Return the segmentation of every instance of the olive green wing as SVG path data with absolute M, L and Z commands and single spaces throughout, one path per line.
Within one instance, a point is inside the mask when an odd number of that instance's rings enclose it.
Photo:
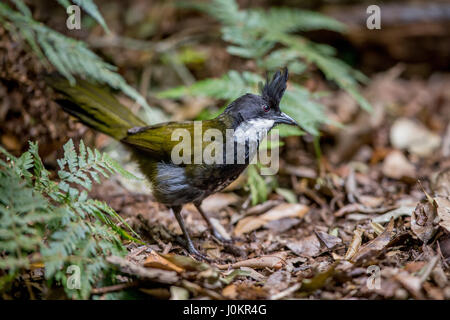
M 190 148 L 192 157 L 191 161 L 193 161 L 194 139 L 202 139 L 202 150 L 207 143 L 203 141 L 202 137 L 205 131 L 212 128 L 220 130 L 224 132 L 224 125 L 221 121 L 213 120 L 199 121 L 195 125 L 193 121 L 177 122 L 171 122 L 163 123 L 151 126 L 137 127 L 130 129 L 126 137 L 120 141 L 133 148 L 138 149 L 144 152 L 149 156 L 158 161 L 170 161 L 173 148 L 179 151 L 182 143 L 185 148 Z

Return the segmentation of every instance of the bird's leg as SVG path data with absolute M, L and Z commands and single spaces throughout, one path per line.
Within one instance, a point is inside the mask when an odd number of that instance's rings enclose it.
M 191 254 L 196 257 L 207 260 L 207 258 L 203 255 L 195 248 L 193 243 L 190 237 L 186 227 L 183 219 L 181 215 L 181 211 L 182 207 L 180 206 L 173 206 L 175 207 L 171 207 L 171 209 L 175 216 L 179 224 L 180 228 L 181 228 L 186 241 L 186 248 L 190 254 Z
M 210 229 L 213 234 L 219 241 L 224 242 L 230 242 L 230 240 L 224 238 L 217 230 L 212 223 L 210 219 L 206 214 L 201 207 L 201 202 L 195 202 L 194 204 L 197 209 L 200 213 Z

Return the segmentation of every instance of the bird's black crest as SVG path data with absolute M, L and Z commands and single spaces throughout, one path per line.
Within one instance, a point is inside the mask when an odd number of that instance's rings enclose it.
M 286 85 L 288 77 L 288 70 L 289 69 L 285 68 L 282 74 L 279 70 L 273 75 L 271 82 L 267 77 L 266 83 L 263 87 L 261 83 L 260 84 L 261 94 L 264 100 L 266 100 L 272 108 L 278 108 L 281 99 L 286 89 Z

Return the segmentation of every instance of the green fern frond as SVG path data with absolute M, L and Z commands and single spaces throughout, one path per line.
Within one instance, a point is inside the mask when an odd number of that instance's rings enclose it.
M 0 22 L 10 31 L 20 34 L 28 43 L 34 52 L 48 65 L 48 61 L 63 75 L 69 80 L 71 84 L 75 84 L 75 77 L 79 76 L 102 84 L 106 84 L 113 88 L 121 91 L 133 99 L 144 108 L 147 114 L 156 116 L 157 119 L 163 117 L 162 113 L 151 108 L 143 96 L 139 94 L 137 90 L 127 84 L 123 77 L 116 72 L 117 67 L 105 62 L 97 55 L 88 48 L 84 42 L 69 38 L 36 21 L 25 11 L 26 5 L 20 0 L 15 0 L 16 5 L 22 9 L 19 12 L 14 10 L 4 3 L 0 3 Z M 94 14 L 94 6 L 92 1 L 73 1 L 89 8 L 91 14 Z
M 99 11 L 97 6 L 93 0 L 56 0 L 59 4 L 65 8 L 67 8 L 71 5 L 71 1 L 75 4 L 79 6 L 83 9 L 95 20 L 102 26 L 105 31 L 109 33 L 110 31 L 106 24 L 106 23 L 103 18 L 103 17 Z
M 260 20 L 259 28 L 265 31 L 270 31 L 278 33 L 290 33 L 298 31 L 325 30 L 329 30 L 338 32 L 342 32 L 345 30 L 345 26 L 336 20 L 319 13 L 311 11 L 292 8 L 287 8 L 283 7 L 279 8 L 275 7 L 267 10 L 257 9 L 248 9 L 249 13 L 256 16 L 256 19 Z
M 88 197 L 87 190 L 91 189 L 93 177 L 103 176 L 107 177 L 111 174 L 126 171 L 108 157 L 86 146 L 81 142 L 77 151 L 71 139 L 64 147 L 64 156 L 59 161 L 58 181 L 53 181 L 38 155 L 38 147 L 36 143 L 30 143 L 30 149 L 19 157 L 14 157 L 0 146 L 0 152 L 6 159 L 0 161 L 0 251 L 5 255 L 5 259 L 0 260 L 0 269 L 7 271 L 9 276 L 0 280 L 2 286 L 14 279 L 16 274 L 30 267 L 32 262 L 43 262 L 45 266 L 45 274 L 47 279 L 60 282 L 65 285 L 66 293 L 71 297 L 88 298 L 92 287 L 99 279 L 104 272 L 108 273 L 109 267 L 104 258 L 109 255 L 122 255 L 126 251 L 121 242 L 121 238 L 139 242 L 138 237 L 124 219 L 105 203 Z M 76 264 L 82 271 L 81 286 L 80 290 L 71 290 L 67 285 L 66 267 Z M 134 175 L 127 173 L 130 178 Z
M 231 44 L 227 49 L 230 54 L 249 59 L 254 59 L 258 66 L 265 70 L 272 70 L 287 66 L 295 73 L 300 73 L 307 69 L 303 61 L 314 64 L 325 74 L 328 79 L 336 82 L 341 88 L 345 90 L 366 110 L 371 110 L 371 106 L 358 90 L 358 81 L 363 82 L 367 80 L 363 74 L 353 69 L 335 57 L 335 50 L 329 46 L 316 44 L 302 37 L 292 34 L 293 32 L 323 29 L 341 32 L 345 29 L 343 24 L 333 19 L 316 12 L 291 8 L 270 8 L 269 10 L 253 9 L 240 10 L 235 0 L 214 0 L 206 4 L 196 4 L 197 8 L 206 12 L 222 23 L 222 38 Z M 278 45 L 285 46 L 281 49 L 271 50 Z
M 248 177 L 247 184 L 250 190 L 251 199 L 252 205 L 257 205 L 255 204 L 261 203 L 267 200 L 268 195 L 270 192 L 263 178 L 259 173 L 256 165 L 249 165 L 247 172 Z
M 167 90 L 159 93 L 158 98 L 167 98 L 174 99 L 181 98 L 185 96 L 202 96 L 211 97 L 219 99 L 232 100 L 248 92 L 254 92 L 258 87 L 258 83 L 263 80 L 260 76 L 250 72 L 244 72 L 242 73 L 232 70 L 226 74 L 219 78 L 212 78 L 198 81 L 191 86 L 183 86 Z

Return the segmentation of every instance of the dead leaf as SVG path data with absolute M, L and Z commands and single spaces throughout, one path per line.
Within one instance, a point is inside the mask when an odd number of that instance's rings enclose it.
M 291 273 L 286 271 L 287 270 L 278 270 L 270 275 L 265 282 L 264 286 L 272 295 L 276 292 L 279 292 L 284 290 L 288 287 L 290 282 L 291 282 Z
M 287 243 L 286 246 L 292 251 L 296 254 L 300 256 L 307 256 L 312 257 L 317 256 L 320 252 L 320 243 L 317 237 L 313 234 L 298 241 L 295 241 Z
M 204 199 L 201 205 L 201 209 L 202 208 L 204 212 L 217 212 L 224 208 L 228 206 L 236 203 L 240 201 L 240 197 L 233 193 L 229 192 L 225 193 L 224 192 L 220 193 L 216 193 Z
M 357 252 L 358 251 L 362 241 L 363 230 L 357 228 L 357 229 L 354 230 L 354 234 L 351 242 L 344 258 L 346 260 L 350 260 Z
M 1 136 L 1 143 L 5 146 L 7 150 L 12 151 L 16 151 L 20 150 L 21 146 L 21 145 L 17 137 L 9 134 L 5 134 Z
M 224 239 L 228 241 L 231 240 L 231 236 L 229 234 L 223 226 L 218 220 L 214 218 L 210 218 L 210 220 L 215 229 Z
M 385 228 L 380 224 L 376 222 L 371 222 L 371 225 L 373 229 L 377 235 L 378 236 L 383 232 Z
M 282 201 L 276 200 L 269 200 L 262 203 L 249 208 L 250 209 L 246 210 L 246 215 L 256 215 L 261 214 L 265 212 L 282 203 Z
M 236 268 L 247 267 L 258 269 L 270 268 L 279 269 L 282 267 L 285 262 L 285 258 L 287 257 L 287 252 L 279 252 L 271 255 L 268 255 L 237 262 L 232 264 L 222 265 L 215 265 L 220 269 Z
M 375 208 L 367 207 L 361 204 L 357 203 L 353 203 L 346 205 L 341 208 L 337 211 L 334 214 L 335 217 L 340 217 L 350 213 L 354 213 L 377 214 L 381 214 L 396 208 L 396 207 L 389 206 L 391 207 L 385 207 Z
M 443 300 L 445 299 L 444 294 L 440 288 L 433 286 L 428 282 L 426 282 L 422 285 L 427 294 L 431 299 L 436 300 Z
M 176 272 L 153 268 L 145 268 L 118 256 L 110 256 L 106 258 L 107 262 L 115 266 L 122 272 L 126 274 L 146 280 L 162 283 L 166 283 L 171 284 L 176 282 L 179 280 L 178 276 Z
M 381 206 L 385 201 L 386 200 L 382 197 L 378 197 L 367 195 L 359 195 L 358 198 L 359 202 L 365 206 L 368 207 L 375 208 Z
M 437 214 L 440 220 L 439 223 L 440 226 L 449 232 L 450 232 L 450 200 L 446 198 L 442 197 L 435 197 L 434 200 L 437 205 Z
M 283 219 L 267 222 L 264 227 L 274 232 L 275 233 L 281 233 L 286 231 L 297 225 L 301 222 L 301 220 L 297 218 L 285 218 Z
M 390 140 L 393 146 L 398 149 L 408 150 L 410 152 L 419 156 L 425 157 L 430 155 L 440 146 L 441 140 L 440 136 L 435 134 L 427 129 L 425 126 L 415 121 L 405 118 L 400 118 L 395 121 L 391 128 L 390 135 Z
M 207 270 L 211 268 L 208 264 L 196 260 L 188 256 L 177 255 L 173 254 L 161 254 L 162 257 L 166 259 L 173 264 L 183 269 L 190 271 L 203 271 Z
M 412 296 L 416 299 L 423 299 L 424 297 L 422 293 L 421 292 L 422 283 L 420 279 L 420 278 L 410 275 L 408 272 L 404 271 L 400 271 L 400 272 L 394 275 L 394 279 L 398 281 L 405 289 L 409 291 Z
M 231 284 L 227 286 L 222 290 L 222 295 L 229 299 L 236 299 L 238 294 L 236 285 L 235 284 Z
M 377 223 L 382 223 L 389 222 L 392 217 L 396 219 L 401 216 L 410 216 L 414 210 L 416 208 L 414 207 L 408 206 L 404 206 L 394 210 L 386 212 L 385 214 L 378 216 L 373 219 L 372 218 L 372 222 Z
M 434 175 L 433 175 L 431 183 L 432 189 L 435 195 L 437 196 L 446 197 L 450 197 L 450 167 L 448 167 L 442 170 L 441 170 Z M 449 127 L 450 129 L 450 124 Z
M 411 219 L 411 228 L 415 235 L 421 240 L 426 243 L 433 237 L 437 229 L 436 225 L 437 221 L 437 211 L 435 205 L 431 201 L 425 200 L 418 203 L 415 209 L 412 214 Z
M 389 243 L 393 238 L 395 234 L 393 230 L 394 228 L 394 220 L 393 217 L 383 232 L 379 236 L 360 247 L 356 254 L 351 259 L 356 262 L 371 258 L 379 254 Z
M 184 269 L 174 264 L 158 254 L 154 251 L 151 251 L 150 255 L 148 256 L 147 257 L 144 263 L 145 268 L 146 267 L 155 268 L 167 270 L 175 271 L 178 273 L 185 271 Z
M 189 291 L 184 288 L 175 286 L 171 286 L 170 289 L 170 293 L 171 295 L 170 300 L 187 300 L 189 297 Z
M 382 170 L 383 174 L 389 178 L 398 179 L 407 179 L 412 180 L 416 178 L 416 169 L 414 165 L 412 165 L 402 152 L 397 150 L 394 150 L 388 154 L 383 163 Z
M 410 261 L 412 262 L 408 262 L 404 267 L 404 270 L 408 271 L 410 273 L 415 273 L 421 270 L 426 264 L 426 262 L 424 261 Z
M 323 287 L 330 278 L 335 272 L 336 267 L 339 263 L 339 261 L 336 261 L 324 272 L 319 273 L 312 278 L 310 279 L 304 279 L 300 288 L 301 291 L 308 291 L 308 292 L 317 290 Z
M 284 218 L 296 218 L 294 217 L 302 218 L 308 211 L 310 207 L 300 204 L 295 204 L 285 203 L 280 205 L 270 210 L 261 216 L 265 221 L 272 221 Z
M 333 248 L 337 245 L 341 243 L 342 243 L 342 239 L 340 239 L 340 238 L 318 230 L 315 231 L 315 232 L 317 236 L 325 245 L 328 249 L 332 249 Z
M 170 291 L 165 288 L 150 288 L 152 289 L 146 288 L 139 288 L 139 292 L 140 291 L 153 297 L 159 299 L 169 299 L 171 296 Z
M 246 217 L 239 221 L 237 225 L 234 230 L 234 234 L 237 236 L 256 230 L 263 226 L 268 222 L 277 220 L 285 218 L 301 218 L 309 211 L 309 207 L 301 204 L 297 204 L 283 203 L 270 210 L 263 214 L 259 216 L 252 216 Z
M 447 276 L 446 275 L 440 264 L 441 263 L 438 263 L 433 270 L 431 274 L 435 283 L 441 288 L 445 288 L 447 286 L 448 282 Z

